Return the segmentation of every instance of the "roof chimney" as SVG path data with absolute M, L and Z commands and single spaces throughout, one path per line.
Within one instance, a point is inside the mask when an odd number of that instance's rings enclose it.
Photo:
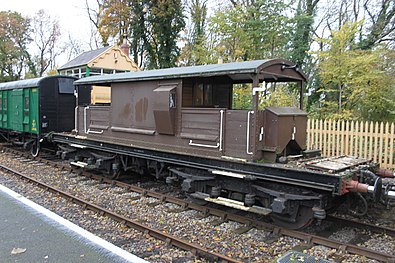
M 120 48 L 124 53 L 125 54 L 129 57 L 130 53 L 130 47 L 128 43 L 127 42 L 127 38 L 125 35 L 123 38 L 123 42 L 121 46 L 120 47 Z

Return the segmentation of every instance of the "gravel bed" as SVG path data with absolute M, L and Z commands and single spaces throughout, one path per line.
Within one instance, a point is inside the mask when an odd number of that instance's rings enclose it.
M 295 247 L 304 245 L 300 240 L 288 237 L 272 237 L 271 233 L 262 230 L 252 229 L 243 234 L 237 234 L 237 230 L 245 225 L 234 222 L 215 223 L 220 219 L 213 216 L 201 218 L 198 212 L 190 210 L 174 212 L 182 209 L 178 205 L 167 203 L 158 204 L 158 200 L 154 198 L 141 196 L 137 193 L 127 192 L 122 188 L 99 183 L 58 169 L 27 161 L 22 158 L 15 159 L 3 153 L 0 158 L 0 163 L 33 176 L 42 181 L 115 212 L 143 223 L 151 227 L 171 234 L 180 238 L 194 242 L 208 249 L 245 262 L 273 262 L 279 257 Z M 10 176 L 0 176 L 0 183 L 18 192 L 82 227 L 107 240 L 151 262 L 204 262 L 187 252 L 167 246 L 162 242 L 141 233 L 125 227 L 114 221 L 90 211 L 84 211 L 78 205 L 70 204 L 63 199 L 43 191 L 25 183 L 14 183 Z M 337 262 L 376 262 L 356 256 L 346 254 L 320 246 L 315 246 L 302 252 Z M 379 241 L 386 244 L 394 251 L 394 245 L 393 240 L 384 240 Z M 378 242 L 379 237 L 371 237 L 377 239 L 371 243 Z M 368 242 L 366 246 L 370 246 Z
M 171 247 L 164 243 L 140 232 L 129 228 L 107 217 L 99 215 L 95 212 L 83 209 L 81 206 L 71 203 L 64 199 L 54 194 L 49 193 L 41 188 L 27 184 L 23 180 L 16 178 L 9 179 L 9 175 L 0 174 L 0 184 L 1 184 L 15 191 L 63 217 L 81 227 L 110 242 L 130 252 L 151 262 L 206 262 L 198 259 L 188 252 Z

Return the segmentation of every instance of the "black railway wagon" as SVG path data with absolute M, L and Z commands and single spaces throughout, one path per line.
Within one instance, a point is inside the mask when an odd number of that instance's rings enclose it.
M 50 76 L 45 77 L 0 83 L 0 130 L 4 139 L 25 145 L 32 149 L 34 155 L 38 155 L 40 141 L 53 132 L 70 131 L 74 126 L 74 113 L 75 105 L 74 88 L 73 83 L 77 78 L 65 76 Z
M 300 228 L 306 226 L 314 219 L 324 219 L 327 211 L 351 192 L 362 192 L 365 198 L 374 198 L 376 202 L 384 195 L 393 196 L 395 191 L 382 192 L 381 179 L 375 174 L 376 166 L 367 159 L 344 156 L 329 158 L 314 156 L 320 151 L 306 151 L 307 114 L 302 110 L 303 92 L 306 76 L 295 63 L 282 59 L 272 59 L 242 62 L 153 70 L 83 78 L 74 83 L 78 93 L 74 133 L 54 133 L 53 140 L 61 146 L 58 152 L 63 158 L 73 160 L 72 164 L 80 167 L 105 171 L 116 177 L 131 170 L 141 173 L 149 173 L 170 183 L 180 184 L 182 188 L 190 197 L 264 215 L 270 215 L 277 224 L 291 228 Z M 259 102 L 267 91 L 267 86 L 275 87 L 281 85 L 292 85 L 299 88 L 299 107 L 286 107 L 274 106 L 262 108 Z M 111 87 L 111 103 L 104 105 L 90 104 L 90 92 L 93 86 Z M 238 109 L 234 107 L 234 88 L 248 87 L 252 106 L 248 109 Z

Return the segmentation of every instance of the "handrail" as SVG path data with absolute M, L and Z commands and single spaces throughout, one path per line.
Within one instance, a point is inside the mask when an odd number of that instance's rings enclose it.
M 75 127 L 74 131 L 78 134 L 78 107 L 79 109 L 78 104 L 78 93 L 76 89 L 75 88 L 73 94 L 76 99 L 75 114 Z
M 193 142 L 191 139 L 189 142 L 190 147 L 191 146 L 203 147 L 208 148 L 219 148 L 220 146 L 220 145 L 218 142 L 217 145 L 209 145 L 194 143 Z
M 84 108 L 84 133 L 87 134 L 87 109 L 89 109 L 89 106 L 85 107 Z
M 254 111 L 248 111 L 247 124 L 247 138 L 246 153 L 250 155 L 253 155 L 253 152 L 250 152 L 249 146 L 250 140 L 250 119 L 252 114 L 254 114 Z
M 99 131 L 95 131 L 88 129 L 87 134 L 103 134 L 104 130 Z
M 219 146 L 219 151 L 222 151 L 223 143 L 223 122 L 224 114 L 224 110 L 220 110 L 220 131 Z
M 77 134 L 78 132 L 78 106 L 76 106 L 75 109 L 75 128 L 74 129 Z

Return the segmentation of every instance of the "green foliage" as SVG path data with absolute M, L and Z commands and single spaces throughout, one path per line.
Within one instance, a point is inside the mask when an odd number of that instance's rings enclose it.
M 394 37 L 395 5 L 393 0 L 383 0 L 379 6 L 375 0 L 355 1 L 351 4 L 342 0 L 336 0 L 330 5 L 320 0 L 279 1 L 275 0 L 233 0 L 216 5 L 206 0 L 187 0 L 190 20 L 190 26 L 181 40 L 180 33 L 184 25 L 182 5 L 180 1 L 150 0 L 97 0 L 101 9 L 94 13 L 104 19 L 103 14 L 108 14 L 107 23 L 109 28 L 103 28 L 102 32 L 110 34 L 109 38 L 120 37 L 123 31 L 127 33 L 132 50 L 133 59 L 137 62 L 144 62 L 146 68 L 153 68 L 174 66 L 177 58 L 180 65 L 195 65 L 216 63 L 220 61 L 227 62 L 283 57 L 297 63 L 310 78 L 305 90 L 310 94 L 305 104 L 310 114 L 322 118 L 362 119 L 371 120 L 394 120 L 394 114 Z M 262 105 L 269 105 L 273 103 L 294 105 L 298 99 L 293 87 L 278 87 Z M 249 89 L 237 87 L 234 94 L 235 108 L 251 108 Z M 207 3 L 214 7 L 211 17 L 207 17 Z M 185 43 L 180 57 L 176 41 Z M 321 9 L 325 16 L 317 17 L 317 9 Z M 317 38 L 321 35 L 326 37 L 329 29 L 331 33 L 327 38 Z M 351 23 L 358 20 L 362 22 Z
M 218 11 L 210 18 L 209 27 L 210 34 L 213 35 L 213 39 L 215 39 L 214 50 L 217 55 L 223 58 L 225 62 L 230 61 L 240 61 L 255 59 L 260 59 L 278 57 L 284 57 L 289 36 L 290 30 L 290 21 L 285 14 L 286 5 L 282 1 L 264 0 L 259 0 L 250 5 L 238 5 Z
M 218 60 L 218 57 L 223 58 L 225 62 L 241 60 L 244 60 L 249 44 L 245 27 L 245 20 L 243 7 L 238 6 L 236 7 L 229 7 L 223 11 L 216 12 L 209 22 L 209 32 L 214 35 L 215 44 L 213 46 L 214 61 Z
M 27 51 L 27 45 L 31 42 L 31 38 L 29 37 L 30 29 L 29 20 L 17 12 L 1 11 L 0 14 L 0 82 L 16 80 L 22 76 L 23 70 L 29 61 L 30 57 Z
M 287 1 L 265 0 L 258 0 L 251 3 L 254 3 L 247 7 L 246 12 L 247 35 L 252 45 L 248 49 L 246 60 L 281 57 L 285 57 L 288 52 L 287 46 L 291 35 L 291 21 L 286 13 L 289 6 L 288 6 Z
M 193 44 L 201 44 L 203 39 L 205 35 L 205 30 L 207 15 L 207 0 L 192 0 L 191 2 L 190 11 L 191 15 L 191 19 L 193 26 L 191 34 L 191 41 L 189 41 Z
M 382 63 L 384 54 L 382 49 L 372 50 L 359 50 L 353 49 L 355 36 L 358 31 L 361 22 L 357 23 L 345 23 L 340 30 L 332 33 L 332 37 L 321 40 L 328 46 L 327 50 L 316 53 L 320 60 L 319 69 L 321 79 L 323 85 L 321 89 L 323 97 L 319 111 L 322 118 L 330 117 L 340 119 L 349 119 L 386 120 L 391 119 L 394 102 L 384 99 L 393 96 L 393 82 L 388 81 L 389 77 L 384 70 Z
M 190 4 L 189 9 L 191 24 L 189 30 L 189 35 L 185 38 L 186 43 L 184 47 L 182 48 L 181 53 L 179 60 L 182 65 L 201 65 L 207 63 L 206 59 L 208 50 L 205 45 L 207 39 L 205 33 L 207 17 L 207 0 L 191 0 Z
M 177 43 L 180 31 L 185 27 L 185 24 L 181 0 L 153 0 L 146 3 L 148 8 L 147 15 L 147 30 L 148 36 L 145 40 L 146 51 L 148 52 L 147 61 L 147 68 L 151 69 L 156 68 L 165 68 L 174 67 L 180 52 Z
M 241 85 L 236 85 L 233 89 L 233 103 L 232 108 L 235 109 L 244 109 L 242 110 L 252 109 L 252 99 L 251 101 L 252 95 L 252 89 L 251 85 L 245 84 Z
M 298 3 L 296 13 L 293 19 L 294 25 L 293 33 L 291 37 L 291 52 L 290 56 L 291 60 L 301 66 L 304 66 L 306 61 L 305 61 L 308 56 L 308 52 L 310 49 L 311 41 L 312 43 L 311 35 L 313 31 L 313 27 L 315 12 L 319 0 L 299 0 Z
M 119 39 L 119 44 L 124 37 L 128 37 L 132 48 L 132 55 L 135 61 L 143 63 L 147 69 L 173 67 L 179 55 L 179 49 L 177 45 L 177 41 L 179 37 L 180 31 L 184 28 L 185 24 L 181 0 L 144 0 L 140 1 L 134 0 L 104 0 L 100 6 L 99 17 L 98 30 L 103 40 L 104 45 L 108 44 L 109 39 Z
M 252 60 L 253 59 L 262 59 L 278 57 L 284 57 L 288 52 L 287 48 L 291 30 L 291 21 L 286 15 L 286 10 L 288 6 L 281 1 L 269 0 L 259 0 L 244 5 L 238 4 L 226 6 L 217 11 L 209 18 L 206 35 L 199 35 L 197 43 L 189 42 L 183 51 L 181 61 L 187 61 L 183 64 L 199 64 L 216 63 L 219 59 L 226 62 Z
M 299 103 L 298 96 L 297 92 L 290 88 L 289 85 L 273 85 L 275 84 L 267 86 L 266 92 L 259 93 L 259 108 L 263 109 L 264 107 L 271 106 L 281 106 L 298 107 Z M 236 85 L 233 89 L 233 102 L 232 109 L 242 109 L 246 110 L 248 109 L 252 109 L 252 89 L 251 84 L 245 84 L 241 85 Z
M 294 107 L 298 107 L 299 104 L 298 95 L 297 91 L 289 88 L 288 85 L 276 85 L 276 88 L 265 98 L 262 93 L 261 95 L 260 102 L 261 107 L 272 106 L 283 106 Z

